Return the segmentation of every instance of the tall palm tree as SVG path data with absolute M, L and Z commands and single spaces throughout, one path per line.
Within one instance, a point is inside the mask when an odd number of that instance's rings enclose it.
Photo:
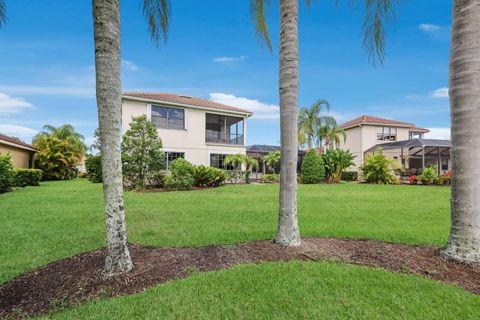
M 277 233 L 274 241 L 278 244 L 288 246 L 297 246 L 301 244 L 297 217 L 296 195 L 297 185 L 296 172 L 298 152 L 298 130 L 297 126 L 298 112 L 298 66 L 299 62 L 298 47 L 298 18 L 299 0 L 280 0 L 280 35 L 279 58 L 279 79 L 281 146 L 280 206 Z M 364 0 L 365 14 L 363 29 L 363 44 L 364 50 L 370 61 L 375 64 L 377 61 L 383 64 L 384 56 L 385 33 L 384 25 L 394 17 L 394 10 L 400 0 Z M 266 17 L 270 0 L 250 0 L 250 7 L 255 30 L 260 39 L 272 50 L 272 46 L 269 38 Z M 311 4 L 312 0 L 305 0 L 307 5 Z
M 319 128 L 318 133 L 317 139 L 318 139 L 320 145 L 324 144 L 326 148 L 330 149 L 337 146 L 341 143 L 342 137 L 344 142 L 346 141 L 346 134 L 343 129 L 338 127 L 335 118 L 328 116 L 323 118 L 324 124 Z
M 102 168 L 107 236 L 107 255 L 105 263 L 105 274 L 114 275 L 125 273 L 131 270 L 133 266 L 127 245 L 127 239 L 123 198 L 122 170 L 121 157 L 121 108 L 120 53 L 120 0 L 92 0 L 92 9 L 94 25 L 96 88 L 102 161 Z M 143 13 L 148 23 L 148 28 L 152 38 L 157 43 L 167 35 L 170 13 L 170 5 L 169 0 L 142 0 Z
M 46 137 L 54 137 L 60 140 L 65 141 L 69 144 L 73 151 L 75 157 L 81 160 L 87 150 L 87 147 L 84 142 L 84 136 L 74 130 L 76 129 L 71 125 L 67 124 L 57 127 L 48 124 L 43 127 L 43 130 L 36 135 L 33 139 L 32 143 L 34 144 L 39 141 Z
M 6 20 L 6 6 L 4 0 L 0 0 L 0 28 L 5 24 Z
M 321 113 L 322 109 L 322 105 L 325 105 L 328 112 L 330 109 L 330 105 L 328 101 L 320 99 L 316 102 L 309 108 L 304 107 L 300 109 L 299 113 L 298 122 L 298 134 L 306 137 L 308 149 L 312 149 L 314 146 L 314 139 L 318 134 L 318 130 L 321 126 L 322 118 Z
M 480 0 L 453 0 L 453 15 L 449 79 L 451 112 L 452 156 L 453 163 L 451 213 L 451 227 L 449 240 L 444 254 L 459 261 L 470 262 L 480 262 L 480 190 L 478 186 L 480 175 L 478 168 L 480 161 L 480 139 L 479 132 L 480 114 L 478 110 L 480 98 L 480 32 Z

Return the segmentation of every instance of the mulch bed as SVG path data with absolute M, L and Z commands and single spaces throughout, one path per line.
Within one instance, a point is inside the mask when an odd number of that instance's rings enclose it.
M 0 286 L 0 317 L 11 317 L 18 318 L 46 313 L 55 309 L 96 298 L 105 298 L 139 292 L 149 287 L 175 279 L 186 278 L 194 268 L 201 272 L 220 270 L 241 264 L 265 261 L 318 260 L 339 261 L 372 267 L 376 267 L 396 272 L 417 274 L 432 279 L 448 283 L 456 284 L 473 293 L 480 294 L 480 267 L 455 263 L 439 255 L 438 248 L 426 246 L 415 246 L 387 243 L 369 240 L 356 240 L 325 238 L 305 238 L 301 247 L 295 248 L 286 248 L 275 245 L 270 241 L 255 241 L 239 245 L 209 246 L 198 248 L 154 248 L 137 245 L 130 245 L 130 251 L 135 267 L 129 274 L 115 278 L 105 279 L 102 273 L 105 255 L 105 248 L 58 261 L 20 276 Z

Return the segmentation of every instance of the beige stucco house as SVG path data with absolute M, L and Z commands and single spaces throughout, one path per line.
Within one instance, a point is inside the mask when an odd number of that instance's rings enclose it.
M 356 156 L 355 161 L 355 170 L 359 169 L 368 153 L 373 153 L 377 147 L 382 147 L 382 153 L 386 156 L 398 160 L 408 172 L 415 174 L 419 172 L 429 165 L 433 165 L 437 167 L 440 173 L 451 169 L 450 156 L 450 142 L 447 140 L 424 139 L 424 134 L 430 131 L 424 128 L 419 128 L 415 124 L 365 115 L 364 115 L 340 125 L 346 134 L 346 141 L 341 141 L 340 148 L 349 150 Z
M 33 166 L 34 155 L 37 150 L 32 146 L 16 138 L 0 134 L 0 154 L 4 154 L 8 153 L 12 155 L 12 160 L 14 167 L 19 168 L 32 168 Z
M 194 97 L 162 93 L 136 92 L 127 92 L 122 95 L 122 126 L 124 132 L 129 129 L 129 125 L 133 117 L 145 115 L 155 123 L 163 144 L 163 149 L 167 155 L 167 165 L 176 158 L 181 157 L 196 165 L 203 165 L 217 167 L 224 169 L 228 167 L 224 163 L 225 157 L 229 154 L 246 154 L 247 120 L 252 115 L 250 111 Z

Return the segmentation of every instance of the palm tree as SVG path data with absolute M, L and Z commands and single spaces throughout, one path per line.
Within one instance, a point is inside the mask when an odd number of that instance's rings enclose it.
M 280 107 L 281 150 L 282 156 L 281 161 L 280 200 L 278 225 L 275 243 L 287 246 L 297 246 L 301 244 L 297 217 L 296 195 L 297 183 L 296 171 L 298 152 L 298 131 L 297 127 L 298 111 L 298 65 L 299 61 L 298 46 L 298 18 L 299 0 L 280 0 L 280 35 L 279 58 L 279 85 Z M 365 0 L 364 3 L 366 12 L 363 27 L 363 44 L 364 50 L 370 61 L 375 64 L 378 58 L 379 62 L 383 64 L 384 56 L 385 33 L 384 24 L 394 18 L 394 10 L 400 0 Z M 266 14 L 270 0 L 250 0 L 250 7 L 255 30 L 260 39 L 264 41 L 271 51 L 272 48 L 268 33 Z M 311 4 L 312 0 L 305 0 L 307 5 Z
M 107 256 L 105 262 L 105 274 L 114 275 L 125 273 L 131 270 L 133 266 L 127 245 L 127 239 L 123 198 L 122 170 L 121 157 L 121 98 L 120 61 L 120 0 L 92 0 L 92 9 L 94 25 L 96 88 L 102 161 L 102 168 L 107 236 Z M 170 11 L 170 5 L 169 0 L 142 0 L 143 13 L 148 23 L 148 27 L 152 38 L 158 44 L 161 39 L 166 37 L 169 23 Z
M 70 146 L 74 153 L 74 156 L 78 158 L 78 162 L 82 159 L 88 149 L 84 142 L 84 136 L 77 132 L 76 132 L 74 127 L 68 124 L 64 124 L 58 128 L 48 124 L 43 127 L 43 131 L 40 132 L 33 138 L 32 143 L 34 144 L 46 137 L 53 137 L 59 140 L 66 141 Z
M 325 105 L 328 112 L 330 109 L 330 105 L 328 101 L 320 99 L 316 102 L 309 108 L 302 107 L 299 112 L 298 123 L 298 130 L 299 138 L 302 134 L 305 138 L 306 137 L 308 149 L 312 149 L 314 146 L 314 139 L 318 134 L 318 130 L 321 126 L 322 118 L 321 113 L 322 109 L 322 105 Z M 301 141 L 300 137 L 298 141 Z
M 344 142 L 346 141 L 346 135 L 345 131 L 337 126 L 337 121 L 332 117 L 328 116 L 323 118 L 324 124 L 319 128 L 317 137 L 320 145 L 325 145 L 326 149 L 331 149 L 337 146 L 341 143 L 341 136 Z
M 275 167 L 281 160 L 281 155 L 280 151 L 274 151 L 270 152 L 262 158 L 262 159 L 269 168 L 275 173 Z
M 0 28 L 5 24 L 6 20 L 6 6 L 4 0 L 0 0 Z
M 449 84 L 450 90 L 451 118 L 453 173 L 452 174 L 451 227 L 449 240 L 444 254 L 456 260 L 466 262 L 480 262 L 480 190 L 478 186 L 480 175 L 478 168 L 480 161 L 480 137 L 478 133 L 478 125 L 480 121 L 480 115 L 478 111 L 478 101 L 480 101 L 480 46 L 480 0 L 465 1 L 453 0 L 453 14 Z

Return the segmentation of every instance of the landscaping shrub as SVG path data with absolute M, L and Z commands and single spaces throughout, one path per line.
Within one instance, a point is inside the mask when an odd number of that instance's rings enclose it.
M 12 159 L 11 154 L 7 153 L 8 154 L 0 154 L 0 193 L 2 193 L 10 191 L 13 186 L 14 180 L 14 176 Z
M 149 186 L 150 177 L 158 175 L 164 169 L 166 157 L 162 149 L 162 143 L 157 131 L 155 124 L 144 115 L 138 117 L 134 117 L 130 124 L 130 128 L 124 135 L 122 143 L 122 164 L 123 168 L 124 184 L 140 190 Z
M 23 169 L 19 168 L 13 170 L 14 176 L 14 183 L 13 183 L 15 187 L 35 186 L 39 186 L 39 184 L 42 178 L 43 174 L 42 170 L 36 169 Z
M 422 184 L 428 185 L 434 183 L 436 183 L 439 177 L 438 176 L 437 170 L 434 166 L 430 166 L 426 168 L 425 168 L 420 176 L 418 177 Z
M 161 188 L 165 187 L 165 178 L 167 174 L 167 171 L 161 170 L 163 171 L 157 171 L 150 173 L 147 174 L 146 183 L 146 187 L 149 188 Z
M 94 183 L 101 183 L 102 181 L 102 169 L 101 156 L 99 155 L 88 155 L 88 156 L 85 162 L 88 180 Z
M 399 179 L 396 175 L 396 171 L 400 170 L 401 166 L 399 162 L 394 159 L 388 158 L 384 156 L 381 152 L 381 148 L 378 148 L 373 155 L 368 155 L 361 169 L 363 174 L 363 178 L 367 183 L 382 184 L 394 184 L 399 182 Z
M 77 148 L 71 144 L 68 140 L 59 139 L 53 136 L 43 136 L 34 141 L 34 147 L 38 150 L 35 156 L 35 166 L 43 171 L 43 180 L 69 180 L 77 177 L 78 170 L 77 170 L 76 166 L 80 160 Z
M 310 149 L 305 156 L 301 166 L 301 182 L 307 184 L 315 184 L 323 182 L 325 173 L 325 168 L 321 156 L 320 157 L 314 149 Z
M 195 180 L 195 167 L 190 163 L 186 160 L 182 158 L 178 158 L 170 163 L 169 168 L 170 172 L 165 175 L 165 188 L 172 190 L 186 190 L 190 189 L 194 186 Z
M 229 183 L 236 184 L 246 182 L 246 172 L 241 170 L 227 170 L 225 171 L 226 177 L 226 181 Z
M 452 184 L 451 183 L 452 171 L 447 171 L 440 176 L 438 180 L 439 184 L 446 185 Z
M 202 165 L 195 168 L 195 186 L 200 187 L 217 187 L 224 183 L 226 179 L 226 175 L 224 171 L 220 169 L 212 167 L 207 167 Z
M 341 180 L 346 181 L 357 181 L 358 179 L 358 172 L 352 171 L 343 171 L 341 175 Z
M 279 183 L 280 181 L 280 175 L 278 174 L 263 174 L 261 178 L 261 183 Z
M 325 153 L 321 155 L 321 156 L 325 170 L 325 181 L 329 183 L 336 183 L 340 182 L 342 175 L 343 171 L 344 171 L 351 166 L 354 165 L 353 160 L 356 157 L 348 150 L 343 150 L 338 148 L 336 149 L 327 149 Z
M 418 182 L 418 177 L 414 175 L 413 175 L 409 177 L 409 183 L 412 185 L 416 185 Z

